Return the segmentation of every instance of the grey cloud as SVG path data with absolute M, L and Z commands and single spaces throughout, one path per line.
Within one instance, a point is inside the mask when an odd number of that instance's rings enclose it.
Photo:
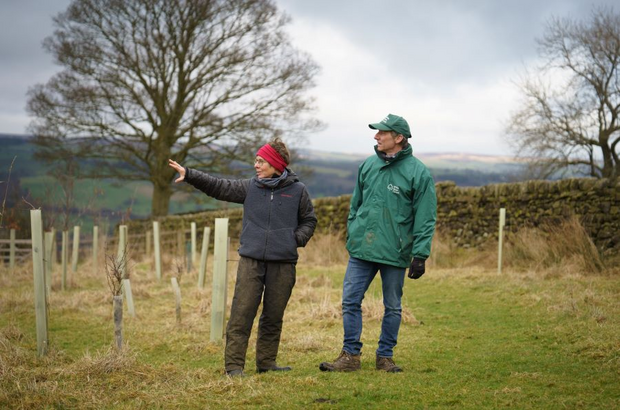
M 513 70 L 523 62 L 536 56 L 535 38 L 542 34 L 545 23 L 554 15 L 580 17 L 588 15 L 592 5 L 612 5 L 611 0 L 580 1 L 550 0 L 543 2 L 536 0 L 501 1 L 491 0 L 466 1 L 448 0 L 430 2 L 421 0 L 410 1 L 392 0 L 381 2 L 368 0 L 354 1 L 342 1 L 318 0 L 310 2 L 303 0 L 279 0 L 280 7 L 296 16 L 324 22 L 337 27 L 359 46 L 370 50 L 377 59 L 392 61 L 393 73 L 404 78 L 413 78 L 438 86 L 450 86 L 460 82 L 484 82 L 486 78 L 499 72 Z

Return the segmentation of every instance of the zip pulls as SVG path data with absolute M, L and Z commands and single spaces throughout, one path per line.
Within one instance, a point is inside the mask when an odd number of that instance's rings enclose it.
M 268 218 L 267 229 L 267 233 L 265 239 L 265 247 L 263 255 L 263 260 L 265 260 L 268 246 L 270 231 L 271 222 L 272 206 L 274 191 L 275 188 L 272 188 L 271 191 L 269 207 Z

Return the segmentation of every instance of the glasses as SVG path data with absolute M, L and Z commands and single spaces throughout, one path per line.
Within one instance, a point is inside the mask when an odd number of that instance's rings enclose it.
M 254 164 L 256 165 L 263 166 L 266 162 L 265 160 L 257 158 L 257 159 L 254 160 Z

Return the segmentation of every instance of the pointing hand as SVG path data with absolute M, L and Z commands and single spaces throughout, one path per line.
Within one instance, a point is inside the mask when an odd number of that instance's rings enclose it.
M 180 176 L 175 180 L 175 184 L 183 181 L 185 177 L 185 172 L 186 174 L 185 168 L 172 159 L 169 159 L 167 164 L 178 172 Z

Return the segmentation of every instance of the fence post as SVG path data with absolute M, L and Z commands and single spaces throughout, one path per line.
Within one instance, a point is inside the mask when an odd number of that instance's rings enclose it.
M 72 272 L 75 274 L 77 271 L 79 252 L 80 231 L 80 227 L 75 225 L 74 229 L 73 240 L 72 266 Z
M 52 280 L 52 260 L 53 232 L 44 232 L 44 265 L 45 269 L 46 285 L 46 291 L 49 298 L 51 292 Z
M 199 271 L 198 288 L 204 288 L 204 284 L 206 273 L 207 261 L 209 244 L 210 234 L 210 230 L 209 226 L 204 228 L 201 254 Z
M 157 280 L 161 280 L 161 259 L 160 246 L 160 242 L 159 221 L 153 221 L 153 230 L 154 242 L 155 262 L 156 274 Z
M 227 277 L 227 270 L 228 248 L 227 244 L 228 234 L 228 218 L 215 218 L 214 253 L 213 282 L 212 291 L 212 306 L 210 341 L 218 341 L 222 339 L 223 335 L 225 317 L 226 301 Z
M 503 230 L 505 223 L 505 216 L 506 212 L 505 208 L 500 208 L 499 223 L 499 232 L 498 239 L 499 237 L 498 246 L 498 274 L 501 274 L 502 268 L 502 259 L 503 237 Z
M 197 257 L 197 226 L 195 222 L 191 222 L 191 259 L 192 265 L 196 263 Z
M 67 270 L 68 260 L 67 262 L 68 256 L 68 241 L 69 235 L 68 231 L 64 230 L 62 232 L 61 261 L 62 268 L 61 285 L 61 289 L 64 291 L 66 288 Z
M 93 226 L 93 257 L 93 272 L 96 277 L 98 270 L 98 226 L 94 225 L 96 226 Z
M 32 243 L 34 285 L 37 343 L 37 351 L 39 356 L 43 356 L 47 354 L 48 346 L 48 325 L 45 276 L 43 258 L 43 253 L 44 249 L 43 245 L 42 224 L 41 210 L 30 210 L 31 221 Z
M 16 238 L 15 229 L 10 229 L 10 246 L 9 269 L 11 274 L 13 273 L 15 266 L 15 262 L 16 244 L 15 242 Z

